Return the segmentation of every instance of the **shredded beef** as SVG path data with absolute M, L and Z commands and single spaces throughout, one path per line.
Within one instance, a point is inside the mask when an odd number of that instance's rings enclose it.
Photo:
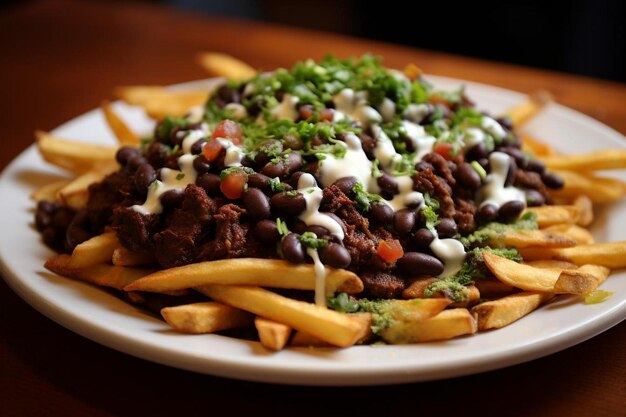
M 249 228 L 249 224 L 240 222 L 240 217 L 246 213 L 245 209 L 234 204 L 226 204 L 219 208 L 217 213 L 213 216 L 217 224 L 215 238 L 202 246 L 199 250 L 197 258 L 202 261 L 205 261 L 228 258 L 235 258 L 245 256 L 246 252 L 246 238 Z
M 516 173 L 515 180 L 515 185 L 519 187 L 526 188 L 534 189 L 538 191 L 547 201 L 549 198 L 549 193 L 545 185 L 542 180 L 541 175 L 535 172 L 520 170 L 522 169 L 518 169 Z
M 114 210 L 120 206 L 129 206 L 137 203 L 141 204 L 141 199 L 137 194 L 133 177 L 124 171 L 109 174 L 103 181 L 89 185 L 89 199 L 87 205 L 87 211 L 89 220 L 91 227 L 95 233 L 102 232 L 105 226 L 112 223 Z
M 459 198 L 455 196 L 454 200 L 455 204 L 455 210 L 454 219 L 457 224 L 458 230 L 461 234 L 467 234 L 472 232 L 476 229 L 476 225 L 474 217 L 476 209 L 476 206 L 473 200 Z
M 367 272 L 360 275 L 363 282 L 367 295 L 376 298 L 398 298 L 406 287 L 406 281 L 391 273 L 385 272 Z
M 186 189 L 181 208 L 175 210 L 168 227 L 164 230 L 154 235 L 154 241 L 155 253 L 157 260 L 162 267 L 167 268 L 183 265 L 193 262 L 195 257 L 196 240 L 209 225 L 216 210 L 216 205 L 206 194 L 202 188 L 190 184 Z
M 115 211 L 114 217 L 115 217 L 116 230 L 118 238 L 123 246 L 133 251 L 141 253 L 151 253 L 154 248 L 151 237 L 156 230 L 160 220 L 158 214 L 144 215 L 130 208 L 124 207 L 118 207 Z
M 433 166 L 436 174 L 441 177 L 447 182 L 450 187 L 454 187 L 456 185 L 456 181 L 453 176 L 447 160 L 439 154 L 434 152 L 430 152 L 425 155 L 422 159 L 422 161 L 429 163 Z
M 435 175 L 431 169 L 427 168 L 415 174 L 413 178 L 414 184 L 414 190 L 418 191 L 422 193 L 427 193 L 439 202 L 440 207 L 438 213 L 440 217 L 449 218 L 453 218 L 455 212 L 454 203 L 450 195 L 450 187 L 446 184 L 444 179 Z

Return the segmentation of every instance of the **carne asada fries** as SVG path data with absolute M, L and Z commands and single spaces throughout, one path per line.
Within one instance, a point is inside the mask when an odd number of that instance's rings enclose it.
M 587 227 L 594 222 L 593 204 L 616 201 L 626 195 L 626 182 L 598 175 L 594 171 L 626 168 L 626 152 L 622 148 L 579 155 L 559 155 L 553 148 L 530 136 L 518 136 L 516 130 L 552 100 L 548 93 L 536 93 L 497 119 L 476 110 L 462 89 L 448 93 L 432 87 L 414 64 L 402 72 L 385 68 L 372 56 L 345 61 L 330 57 L 319 63 L 309 61 L 265 74 L 230 56 L 204 52 L 197 60 L 209 72 L 229 79 L 214 90 L 174 90 L 157 86 L 120 87 L 115 93 L 128 104 L 141 106 L 156 122 L 153 136 L 143 139 L 104 101 L 101 110 L 120 147 L 87 144 L 36 132 L 37 146 L 43 159 L 76 176 L 44 186 L 31 195 L 38 202 L 35 224 L 46 244 L 61 253 L 46 261 L 45 267 L 58 274 L 120 291 L 138 307 L 165 293 L 175 304 L 159 310 L 164 320 L 177 332 L 199 334 L 255 326 L 261 345 L 274 352 L 289 346 L 342 347 L 379 342 L 402 344 L 443 340 L 509 325 L 561 294 L 583 297 L 589 303 L 605 299 L 599 288 L 613 269 L 626 267 L 626 242 L 595 243 Z

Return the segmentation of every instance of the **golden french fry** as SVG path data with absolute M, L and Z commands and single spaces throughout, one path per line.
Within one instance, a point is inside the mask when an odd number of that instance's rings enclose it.
M 425 298 L 406 300 L 389 300 L 385 307 L 385 313 L 388 317 L 398 321 L 420 321 L 432 317 L 436 315 L 450 305 L 452 301 L 443 297 L 441 298 Z
M 307 264 L 295 265 L 286 261 L 269 259 L 245 258 L 237 258 L 197 263 L 160 271 L 132 285 L 126 290 L 131 291 L 135 290 L 156 292 L 195 287 L 210 284 L 235 285 L 254 285 L 268 287 L 314 290 L 316 277 L 313 265 Z M 346 270 L 326 267 L 327 272 L 326 281 L 326 288 L 328 295 L 338 291 L 354 294 L 363 291 L 363 283 L 356 274 Z
M 568 261 L 580 266 L 587 264 L 601 265 L 613 269 L 623 268 L 626 267 L 626 241 L 619 241 L 616 242 L 584 244 L 569 248 L 543 248 L 539 249 L 533 248 L 529 248 L 520 250 L 522 257 L 526 260 L 553 259 Z
M 112 261 L 113 265 L 122 266 L 136 266 L 147 265 L 155 263 L 155 259 L 152 255 L 148 254 L 133 252 L 121 246 L 114 249 L 112 256 Z
M 230 80 L 237 81 L 245 81 L 254 77 L 258 73 L 255 69 L 246 63 L 232 56 L 223 53 L 207 52 L 203 52 L 198 55 L 198 62 L 204 69 L 212 75 L 217 76 L 224 77 Z
M 115 232 L 110 232 L 97 236 L 96 236 L 76 246 L 72 253 L 70 260 L 67 266 L 70 268 L 78 269 L 109 262 L 115 249 L 119 246 L 119 242 L 116 236 Z
M 555 150 L 548 144 L 528 135 L 521 135 L 522 147 L 523 150 L 530 153 L 536 157 L 548 156 L 556 154 Z
M 108 175 L 118 169 L 117 164 L 109 163 L 87 172 L 79 176 L 58 191 L 57 198 L 65 205 L 76 211 L 86 208 L 89 197 L 88 189 L 90 185 L 101 181 Z
M 137 146 L 140 144 L 140 138 L 115 112 L 108 101 L 104 101 L 101 106 L 104 116 L 109 127 L 112 131 L 120 144 L 120 145 Z
M 256 327 L 261 345 L 266 348 L 275 351 L 282 350 L 288 341 L 292 331 L 291 327 L 284 324 L 257 316 L 254 320 L 255 327 Z
M 323 347 L 321 348 L 333 347 L 333 345 L 307 333 L 302 331 L 296 331 L 293 336 L 290 342 L 290 346 L 301 347 L 316 347 L 314 348 Z
M 31 199 L 38 202 L 43 201 L 58 202 L 58 192 L 73 180 L 67 179 L 53 182 L 42 186 L 31 194 Z
M 72 268 L 68 266 L 70 260 L 70 256 L 65 254 L 55 256 L 47 261 L 44 266 L 49 270 L 63 276 L 89 282 L 97 285 L 114 288 L 120 290 L 134 281 L 151 273 L 153 270 L 135 268 L 114 266 L 106 264 L 98 264 L 83 268 Z
M 365 323 L 362 318 L 357 318 L 315 305 L 287 298 L 259 287 L 243 286 L 211 285 L 205 285 L 195 288 L 199 291 L 213 299 L 267 318 L 281 322 L 295 329 L 307 332 L 325 341 L 337 346 L 346 347 L 354 344 L 369 332 L 369 323 Z
M 586 295 L 594 291 L 598 286 L 604 282 L 610 273 L 610 269 L 603 266 L 586 264 L 575 270 L 564 270 L 559 277 L 554 287 L 554 293 L 564 293 Z
M 402 298 L 407 299 L 425 299 L 424 292 L 430 285 L 438 281 L 438 279 L 430 277 L 422 277 L 414 280 L 402 293 Z M 467 299 L 462 302 L 458 302 L 450 304 L 449 307 L 465 307 L 472 304 L 480 299 L 480 293 L 477 287 L 470 285 L 467 288 Z M 432 295 L 433 298 L 441 299 L 447 295 L 443 293 L 439 292 Z
M 539 113 L 544 106 L 553 100 L 552 96 L 549 92 L 541 90 L 543 91 L 537 91 L 528 96 L 527 100 L 514 106 L 505 112 L 505 115 L 512 121 L 514 126 L 518 128 L 523 124 Z
M 112 146 L 96 145 L 55 137 L 43 131 L 35 132 L 38 149 L 44 160 L 52 164 L 76 173 L 82 173 L 95 169 L 93 167 L 114 162 L 115 158 L 116 148 Z
M 165 321 L 175 330 L 184 333 L 199 334 L 215 332 L 228 329 L 248 326 L 252 324 L 254 315 L 242 310 L 216 302 L 200 302 L 191 304 L 169 307 L 161 309 L 161 314 Z
M 575 245 L 576 241 L 569 236 L 548 232 L 544 230 L 516 230 L 514 231 L 507 231 L 501 238 L 503 246 L 508 247 L 522 248 L 527 247 L 570 247 Z
M 594 171 L 601 170 L 622 169 L 626 168 L 626 149 L 618 149 L 616 148 L 590 152 L 583 154 L 554 155 L 541 158 L 548 168 L 555 170 Z
M 552 269 L 557 268 L 564 269 L 577 269 L 578 267 L 577 265 L 570 262 L 558 260 L 550 259 L 546 259 L 542 260 L 537 260 L 524 263 L 536 268 L 543 268 Z
M 534 212 L 537 217 L 537 223 L 540 228 L 551 226 L 557 224 L 572 224 L 576 223 L 580 216 L 580 207 L 572 205 L 548 205 L 536 207 L 528 208 L 524 212 Z
M 474 334 L 477 329 L 475 320 L 467 309 L 461 308 L 445 310 L 435 316 L 421 321 L 398 321 L 395 324 L 384 329 L 379 333 L 386 342 L 394 344 L 407 344 L 448 339 L 459 336 L 469 334 Z
M 204 104 L 210 95 L 209 91 L 203 90 L 172 90 L 159 86 L 129 86 L 117 88 L 115 92 L 118 97 L 129 104 L 143 107 L 148 115 L 156 119 L 161 119 L 167 116 L 171 116 L 182 117 L 188 112 L 190 108 Z
M 543 229 L 545 232 L 558 234 L 567 236 L 573 239 L 578 245 L 585 244 L 594 243 L 594 239 L 592 234 L 588 229 L 572 224 L 560 224 L 547 227 Z
M 564 187 L 559 190 L 553 190 L 549 193 L 556 198 L 569 200 L 574 199 L 581 195 L 586 195 L 593 203 L 605 203 L 618 200 L 626 195 L 626 183 L 618 179 L 599 176 L 572 171 L 560 170 L 554 172 L 564 180 Z
M 475 280 L 475 285 L 479 291 L 479 293 L 482 298 L 489 299 L 501 298 L 502 297 L 513 293 L 518 290 L 512 286 L 497 280 L 485 279 Z
M 521 318 L 534 310 L 547 301 L 555 296 L 549 293 L 529 292 L 520 292 L 492 301 L 485 302 L 473 307 L 471 311 L 477 322 L 478 330 L 485 330 L 503 327 Z

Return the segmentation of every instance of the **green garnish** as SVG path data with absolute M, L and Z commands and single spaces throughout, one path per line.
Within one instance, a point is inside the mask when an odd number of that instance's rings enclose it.
M 254 170 L 248 167 L 235 166 L 224 169 L 220 173 L 220 179 L 223 180 L 229 175 L 232 173 L 242 171 L 249 175 L 253 174 Z
M 357 182 L 352 190 L 355 194 L 354 200 L 357 204 L 358 209 L 365 212 L 369 211 L 372 202 L 379 202 L 383 199 L 379 195 L 370 193 L 366 191 L 361 183 Z
M 269 181 L 269 185 L 272 192 L 280 192 L 285 191 L 285 185 L 281 182 L 279 178 L 270 178 Z
M 299 236 L 300 242 L 306 247 L 312 249 L 317 249 L 324 248 L 328 246 L 328 241 L 324 239 L 317 238 L 316 234 L 311 232 L 306 232 Z
M 185 173 L 184 173 L 181 172 L 176 175 L 176 180 L 180 180 L 179 181 L 185 178 Z
M 277 218 L 276 221 L 277 229 L 280 235 L 284 237 L 285 236 L 290 233 L 290 230 L 288 228 L 286 223 L 279 218 Z

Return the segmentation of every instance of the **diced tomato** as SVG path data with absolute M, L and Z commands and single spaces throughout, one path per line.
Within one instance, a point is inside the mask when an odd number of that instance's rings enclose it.
M 219 141 L 213 139 L 206 143 L 203 148 L 203 152 L 204 156 L 207 160 L 207 161 L 212 162 L 216 160 L 219 156 L 223 149 L 223 147 Z
M 308 104 L 300 107 L 298 111 L 299 111 L 299 115 L 302 120 L 306 120 L 313 116 L 314 112 L 314 109 L 312 105 Z
M 237 122 L 231 120 L 225 119 L 218 123 L 213 132 L 211 137 L 214 139 L 221 138 L 230 139 L 234 144 L 239 145 L 243 142 L 243 133 L 240 126 Z
M 440 143 L 435 146 L 433 150 L 434 152 L 439 154 L 445 158 L 446 160 L 450 160 L 453 158 L 452 157 L 451 153 L 453 148 L 452 144 L 446 143 Z
M 320 119 L 321 121 L 325 121 L 332 122 L 334 119 L 334 110 L 332 109 L 327 109 L 329 108 L 321 110 L 320 115 Z
M 241 197 L 248 179 L 248 175 L 242 170 L 229 173 L 220 183 L 220 189 L 225 196 L 230 199 L 237 199 Z
M 401 258 L 404 254 L 403 248 L 398 240 L 384 240 L 379 242 L 377 250 L 377 255 L 386 262 L 391 263 L 396 261 Z

